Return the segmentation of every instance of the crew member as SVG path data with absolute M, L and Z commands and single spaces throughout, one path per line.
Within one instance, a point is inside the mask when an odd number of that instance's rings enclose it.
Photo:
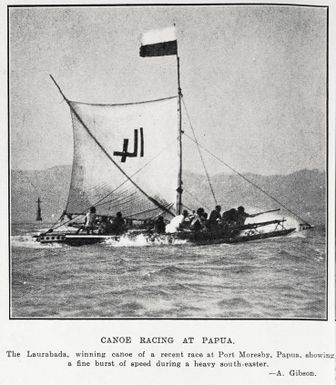
M 113 221 L 112 226 L 114 235 L 115 234 L 122 234 L 125 230 L 125 221 L 123 217 L 121 212 L 117 212 L 116 216 Z
M 211 212 L 209 219 L 208 224 L 210 230 L 216 230 L 221 219 L 221 207 L 220 205 L 216 205 L 215 209 Z
M 107 235 L 113 233 L 113 225 L 110 220 L 107 216 L 102 216 L 101 219 L 98 230 L 98 233 L 101 234 Z
M 230 210 L 224 212 L 222 216 L 222 220 L 224 225 L 231 226 L 233 226 L 237 224 L 237 219 L 238 213 L 236 209 L 235 208 L 231 208 Z
M 246 218 L 250 217 L 251 218 L 255 217 L 260 214 L 259 213 L 255 214 L 249 214 L 245 212 L 245 208 L 243 206 L 239 206 L 237 210 L 237 225 L 242 226 L 246 223 L 245 222 Z
M 77 234 L 82 230 L 85 229 L 87 232 L 87 234 L 92 234 L 95 227 L 96 215 L 96 208 L 93 206 L 91 206 L 88 212 L 85 217 L 85 221 L 84 226 L 82 226 L 78 229 Z
M 165 227 L 166 227 L 163 216 L 160 215 L 155 222 L 154 227 L 156 233 L 161 234 L 165 232 Z
M 198 208 L 200 209 L 197 209 L 196 213 L 193 218 L 190 225 L 190 229 L 195 231 L 199 231 L 205 228 L 205 213 L 203 208 Z
M 186 210 L 184 210 L 182 214 L 174 217 L 166 227 L 166 233 L 175 233 L 180 230 L 184 227 L 186 223 L 189 223 L 188 217 L 189 217 L 188 211 Z

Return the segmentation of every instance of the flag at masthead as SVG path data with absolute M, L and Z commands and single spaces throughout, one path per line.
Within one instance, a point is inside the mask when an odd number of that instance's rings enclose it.
M 150 57 L 172 55 L 177 55 L 177 41 L 176 36 L 175 27 L 164 28 L 166 29 L 157 30 L 153 30 L 145 32 L 141 37 L 141 41 L 140 54 L 141 57 Z
M 177 42 L 175 26 L 159 30 L 154 30 L 148 31 L 142 34 L 141 38 L 140 57 L 154 57 L 161 56 L 176 55 L 177 61 L 177 72 L 178 94 L 178 146 L 179 168 L 177 179 L 177 186 L 176 211 L 178 215 L 182 213 L 182 194 L 183 190 L 182 185 L 182 118 L 181 103 L 182 93 L 180 83 L 180 61 L 177 49 Z

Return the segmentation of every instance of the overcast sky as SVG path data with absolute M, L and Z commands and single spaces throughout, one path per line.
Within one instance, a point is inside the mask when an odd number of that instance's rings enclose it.
M 145 100 L 176 95 L 176 57 L 139 58 L 139 40 L 142 32 L 176 24 L 179 54 L 181 59 L 181 78 L 183 94 L 193 125 L 202 144 L 239 171 L 263 174 L 285 174 L 304 168 L 325 169 L 326 107 L 326 11 L 323 7 L 243 6 L 105 7 L 11 8 L 10 13 L 10 108 L 11 130 L 11 162 L 14 169 L 41 169 L 72 162 L 72 126 L 68 107 L 49 78 L 49 73 L 53 74 L 68 98 L 72 100 L 95 103 L 116 103 Z M 194 151 L 185 139 L 184 163 L 187 170 L 199 171 L 200 164 L 196 160 Z M 206 161 L 211 174 L 227 171 L 217 162 L 206 157 Z M 185 120 L 184 129 L 190 132 Z

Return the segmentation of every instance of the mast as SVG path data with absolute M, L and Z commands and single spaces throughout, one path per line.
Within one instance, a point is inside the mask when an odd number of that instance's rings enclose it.
M 177 181 L 177 185 L 176 210 L 178 215 L 180 215 L 182 211 L 182 194 L 183 190 L 182 185 L 182 113 L 181 104 L 182 92 L 180 82 L 180 59 L 177 52 L 176 56 L 177 60 L 177 74 L 178 96 L 178 137 L 177 135 L 178 155 L 179 163 Z

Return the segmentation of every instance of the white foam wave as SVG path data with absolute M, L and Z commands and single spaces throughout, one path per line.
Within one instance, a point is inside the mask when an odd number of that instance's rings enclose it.
M 126 234 L 117 239 L 114 237 L 110 239 L 107 239 L 104 243 L 109 246 L 116 247 L 148 247 L 152 246 L 175 245 L 180 245 L 188 243 L 186 240 L 178 240 L 173 238 L 169 235 L 158 235 L 152 236 L 143 234 L 139 234 L 135 235 Z

